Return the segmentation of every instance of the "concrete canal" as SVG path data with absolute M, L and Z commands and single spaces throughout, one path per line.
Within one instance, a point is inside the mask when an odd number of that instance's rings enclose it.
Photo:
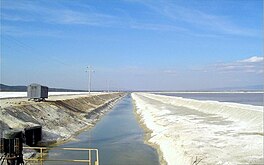
M 91 148 L 95 148 L 99 149 L 99 155 L 100 165 L 159 165 L 158 155 L 155 149 L 154 149 L 148 145 L 144 144 L 144 132 L 137 121 L 133 111 L 133 105 L 132 100 L 130 95 L 124 98 L 109 112 L 91 129 L 80 134 L 76 138 L 76 139 L 57 147 L 70 147 Z M 87 152 L 67 151 L 62 151 L 50 150 L 48 158 L 53 159 L 87 159 Z M 65 164 L 85 164 L 83 163 L 62 163 Z M 47 162 L 44 164 L 56 164 L 56 162 L 53 163 Z

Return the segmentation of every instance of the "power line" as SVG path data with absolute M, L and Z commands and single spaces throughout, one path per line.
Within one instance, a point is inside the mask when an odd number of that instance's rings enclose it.
M 110 84 L 109 80 L 107 80 L 107 91 L 109 94 L 109 88 Z
M 7 34 L 2 34 L 1 37 L 2 39 L 2 37 L 8 40 L 13 41 L 13 43 L 15 43 L 22 48 L 27 49 L 29 52 L 26 53 L 33 54 L 34 54 L 34 57 L 37 57 L 39 59 L 38 62 L 41 61 L 45 60 L 50 62 L 50 60 L 48 59 L 50 59 L 55 62 L 59 63 L 66 66 L 70 66 L 71 65 L 64 62 L 56 57 L 52 56 L 48 56 L 48 58 L 46 57 L 41 56 L 40 58 L 40 56 L 36 56 L 36 54 L 39 55 L 41 54 L 33 47 L 13 37 Z M 1 43 L 3 44 L 3 40 Z

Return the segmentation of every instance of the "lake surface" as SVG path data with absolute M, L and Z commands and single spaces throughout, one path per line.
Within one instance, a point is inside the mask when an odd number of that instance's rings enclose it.
M 133 110 L 133 106 L 131 96 L 129 95 L 124 98 L 109 112 L 91 129 L 82 133 L 77 136 L 75 140 L 59 146 L 57 147 L 70 147 L 91 148 L 95 148 L 99 149 L 100 165 L 159 165 L 158 155 L 155 149 L 154 149 L 148 145 L 144 144 L 144 131 L 139 125 L 135 117 Z M 71 152 L 65 151 L 59 152 L 55 150 L 50 150 L 48 158 L 53 159 L 87 159 L 87 152 L 78 152 L 80 151 Z M 58 163 L 60 164 L 84 164 L 86 163 Z M 59 164 L 55 162 L 53 162 L 47 162 L 44 164 Z
M 188 98 L 199 100 L 213 100 L 223 102 L 233 102 L 237 103 L 254 105 L 259 106 L 263 106 L 264 104 L 263 105 L 264 94 L 262 93 L 156 93 L 158 94 L 170 96 L 175 96 L 179 97 Z

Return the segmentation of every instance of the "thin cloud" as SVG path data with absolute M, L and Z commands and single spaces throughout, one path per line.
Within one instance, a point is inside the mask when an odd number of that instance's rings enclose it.
M 152 19 L 148 21 L 144 20 L 135 19 L 130 15 L 133 13 L 119 13 L 119 15 L 115 15 L 107 13 L 103 13 L 92 6 L 86 5 L 82 6 L 77 3 L 67 3 L 63 4 L 53 1 L 51 5 L 44 2 L 32 1 L 23 2 L 17 1 L 4 1 L 2 8 L 2 17 L 4 21 L 39 22 L 47 24 L 74 25 L 121 28 L 126 28 L 142 30 L 163 31 L 173 31 L 181 33 L 182 32 L 193 36 L 204 37 L 221 37 L 221 35 L 226 34 L 245 36 L 256 36 L 257 32 L 251 29 L 240 27 L 231 22 L 226 18 L 190 8 L 183 7 L 167 1 L 125 1 L 129 3 L 138 3 L 144 5 L 149 11 Z M 155 16 L 161 17 L 160 15 L 168 18 L 167 22 L 156 22 Z M 185 23 L 193 25 L 194 29 L 190 29 Z M 70 8 L 69 6 L 76 6 L 79 8 Z
M 201 30 L 209 30 L 213 32 L 217 32 L 225 34 L 239 35 L 244 36 L 256 36 L 257 32 L 255 30 L 243 28 L 236 25 L 226 18 L 222 16 L 219 16 L 207 13 L 202 11 L 173 4 L 173 3 L 166 1 L 135 1 L 142 4 L 146 6 L 150 9 L 156 12 L 161 15 L 170 19 L 173 21 L 180 21 L 191 24 Z
M 95 13 L 91 13 L 87 14 L 82 12 L 79 12 L 71 10 L 66 10 L 64 9 L 59 12 L 54 10 L 51 17 L 46 17 L 46 21 L 51 23 L 60 24 L 64 24 L 75 25 L 73 24 L 82 25 L 101 26 L 110 26 L 114 24 L 116 18 L 113 16 L 103 14 Z
M 184 28 L 173 25 L 156 23 L 151 23 L 144 21 L 135 20 L 129 16 L 123 16 L 122 17 L 123 13 L 119 16 L 110 15 L 97 11 L 90 6 L 82 8 L 82 6 L 78 6 L 81 8 L 86 10 L 80 11 L 75 10 L 77 9 L 71 9 L 66 6 L 63 6 L 56 3 L 51 7 L 49 6 L 41 5 L 37 2 L 28 3 L 12 2 L 5 2 L 3 6 L 3 20 L 8 21 L 3 23 L 7 24 L 12 21 L 19 22 L 39 22 L 47 24 L 75 25 L 92 26 L 105 27 L 122 28 L 126 28 L 142 30 L 163 31 L 173 31 L 184 32 L 188 31 Z M 28 32 L 32 34 L 32 31 Z M 5 28 L 6 29 L 10 31 L 9 29 Z M 126 14 L 129 15 L 129 13 Z
M 237 62 L 250 63 L 256 63 L 263 62 L 263 57 L 254 56 L 243 60 L 241 60 Z
M 175 75 L 179 73 L 175 70 L 165 70 L 163 72 L 166 74 L 168 74 Z
M 19 3 L 16 5 L 7 3 L 7 4 L 3 6 L 3 20 L 12 21 L 18 21 L 29 22 L 27 21 L 35 22 L 42 21 L 42 23 L 63 24 L 69 24 L 74 25 L 72 24 L 93 25 L 100 26 L 109 24 L 109 20 L 113 20 L 115 18 L 114 16 L 98 13 L 99 12 L 90 11 L 86 13 L 70 9 L 67 8 L 63 6 L 59 6 L 59 8 L 53 7 L 48 7 L 44 5 L 41 5 L 35 2 L 36 3 L 30 3 L 22 4 L 24 3 Z M 24 13 L 22 14 L 16 14 L 18 13 Z
M 213 67 L 215 70 L 216 71 L 224 73 L 229 72 L 238 72 L 251 73 L 255 73 L 260 74 L 258 73 L 263 73 L 263 57 L 259 56 L 255 56 L 245 59 L 239 60 L 235 62 L 231 63 L 227 63 L 215 64 Z
M 1 35 L 6 36 L 11 36 L 15 37 L 30 36 L 47 37 L 57 37 L 62 38 L 60 37 L 65 37 L 61 31 L 57 30 L 51 30 L 35 29 L 31 29 L 27 31 L 20 27 L 14 26 L 10 26 L 2 25 L 1 29 L 2 27 L 3 34 Z
M 2 13 L 2 18 L 3 20 L 12 21 L 17 21 L 15 22 L 19 21 L 22 22 L 20 21 L 25 22 L 31 22 L 35 20 L 30 17 L 23 16 L 19 15 L 13 15 Z
M 172 25 L 161 24 L 157 24 L 143 23 L 132 23 L 131 25 L 130 23 L 130 28 L 137 29 L 146 30 L 150 30 L 165 31 L 171 31 L 186 32 L 187 30 L 187 29 L 180 27 Z

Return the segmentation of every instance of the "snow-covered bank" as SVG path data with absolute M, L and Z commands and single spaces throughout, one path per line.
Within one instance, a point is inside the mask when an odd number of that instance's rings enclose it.
M 163 156 L 169 165 L 208 164 L 236 164 L 263 163 L 263 107 L 231 103 L 222 103 L 214 101 L 201 101 L 190 99 L 142 93 L 133 93 L 132 96 L 135 101 L 137 112 L 148 129 L 152 131 L 149 142 L 158 145 L 163 154 Z
M 103 94 L 91 96 L 83 96 L 83 95 L 71 97 L 65 97 L 68 99 L 61 99 L 57 100 L 53 99 L 49 99 L 45 102 L 37 102 L 27 101 L 27 99 L 1 99 L 0 115 L 0 135 L 5 130 L 10 128 L 15 129 L 22 129 L 29 126 L 40 125 L 43 127 L 43 137 L 45 142 L 55 142 L 67 139 L 76 133 L 92 125 L 112 106 L 113 102 L 120 98 L 125 94 L 122 93 L 113 93 L 109 94 Z
M 163 103 L 189 108 L 195 110 L 206 113 L 217 114 L 223 117 L 231 119 L 235 121 L 242 121 L 247 123 L 248 124 L 253 124 L 258 126 L 259 130 L 263 130 L 263 107 L 259 106 L 247 105 L 243 104 L 226 102 L 210 101 L 203 101 L 178 97 L 169 96 L 157 95 L 150 95 L 152 94 L 146 96 L 150 97 L 149 98 L 158 100 L 162 100 Z

